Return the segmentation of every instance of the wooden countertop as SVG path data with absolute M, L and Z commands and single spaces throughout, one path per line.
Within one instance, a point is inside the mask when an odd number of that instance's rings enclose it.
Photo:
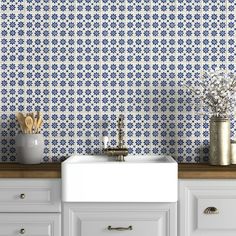
M 26 165 L 15 163 L 0 163 L 0 178 L 61 178 L 61 163 L 45 163 L 34 165 Z M 179 166 L 179 171 L 178 175 L 180 179 L 236 179 L 236 165 L 224 166 L 211 166 L 207 164 L 188 164 L 181 163 Z
M 61 163 L 46 163 L 31 165 L 27 165 L 15 163 L 0 163 L 0 178 L 61 178 Z
M 201 163 L 193 164 L 182 163 L 180 164 L 179 165 L 179 171 L 178 173 L 179 179 L 236 179 L 236 165 L 222 166 L 212 166 L 208 164 L 199 164 Z

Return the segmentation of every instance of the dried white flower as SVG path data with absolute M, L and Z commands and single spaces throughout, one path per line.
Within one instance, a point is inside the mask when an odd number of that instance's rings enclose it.
M 205 72 L 200 80 L 197 84 L 198 88 L 186 85 L 189 92 L 193 93 L 199 97 L 197 107 L 202 107 L 203 112 L 207 110 L 211 115 L 219 117 L 227 117 L 234 112 L 236 101 L 235 94 L 236 96 L 236 76 L 232 73 L 227 73 L 221 70 L 217 70 L 213 71 Z

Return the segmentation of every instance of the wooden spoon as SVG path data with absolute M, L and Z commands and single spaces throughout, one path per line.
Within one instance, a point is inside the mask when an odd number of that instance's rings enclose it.
M 38 125 L 38 133 L 41 128 L 42 128 L 43 120 L 41 117 L 40 122 Z
M 32 133 L 36 133 L 36 125 L 35 120 L 36 120 L 34 112 L 30 112 L 32 113 L 29 113 L 29 116 L 32 118 L 33 122 Z
M 26 133 L 25 117 L 23 114 L 24 113 L 18 112 L 16 115 L 17 120 L 18 120 L 22 133 Z
M 25 124 L 27 128 L 27 132 L 28 130 L 30 134 L 32 134 L 32 130 L 33 126 L 34 122 L 33 124 L 33 119 L 29 116 L 28 115 L 25 119 Z
M 41 128 L 43 120 L 42 113 L 38 112 L 37 113 L 37 121 L 36 128 L 36 132 L 39 133 L 39 129 Z

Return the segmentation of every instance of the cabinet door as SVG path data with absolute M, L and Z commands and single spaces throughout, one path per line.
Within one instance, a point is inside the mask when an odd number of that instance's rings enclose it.
M 130 236 L 176 236 L 176 203 L 166 204 L 120 204 L 116 203 L 112 204 L 86 204 L 66 203 L 64 206 L 64 236 L 107 236 L 111 235 Z
M 46 213 L 46 214 L 20 213 L 3 213 L 1 214 L 0 215 L 0 236 L 17 236 L 21 235 L 30 236 L 60 236 L 61 227 L 60 226 L 60 214 L 58 213 L 52 214 Z
M 236 236 L 236 226 L 235 222 L 236 216 L 236 180 L 181 180 L 179 186 L 179 218 L 178 216 L 179 224 L 179 236 Z
M 0 179 L 0 212 L 61 212 L 61 202 L 60 198 L 61 192 L 61 181 L 58 179 Z

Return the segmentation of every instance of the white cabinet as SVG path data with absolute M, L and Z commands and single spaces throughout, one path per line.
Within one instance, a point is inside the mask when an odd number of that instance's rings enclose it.
M 63 215 L 64 225 L 64 236 L 93 236 L 91 235 L 102 236 L 116 235 L 125 236 L 177 236 L 176 217 L 176 203 L 167 204 L 167 203 L 124 203 L 64 203 Z
M 61 187 L 60 180 L 54 179 L 0 179 L 0 212 L 61 212 Z
M 60 213 L 56 214 L 46 213 L 44 214 L 30 213 L 24 214 L 26 213 L 0 213 L 0 236 L 17 236 L 21 235 L 30 236 L 59 236 L 60 234 Z
M 61 184 L 59 179 L 0 179 L 0 236 L 17 236 L 21 235 L 32 236 L 61 236 L 61 198 Z
M 236 217 L 236 180 L 179 180 L 179 202 L 178 206 L 179 236 L 236 236 L 236 225 L 235 221 Z

